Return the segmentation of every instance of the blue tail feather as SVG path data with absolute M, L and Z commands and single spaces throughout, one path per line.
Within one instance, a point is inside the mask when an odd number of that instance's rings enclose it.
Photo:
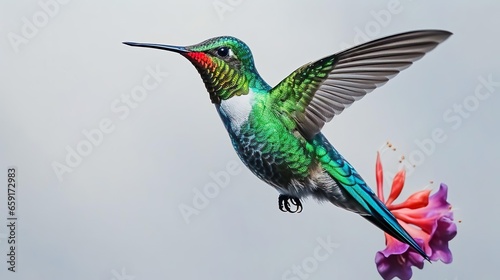
M 345 190 L 345 195 L 350 195 L 352 200 L 356 201 L 359 206 L 360 212 L 365 212 L 360 215 L 384 231 L 403 243 L 407 244 L 427 260 L 430 261 L 429 257 L 419 245 L 411 236 L 398 222 L 394 216 L 378 198 L 352 166 L 333 147 L 323 135 L 319 133 L 314 140 L 316 145 L 319 145 L 326 149 L 331 160 L 329 164 L 332 168 L 331 175 L 336 184 Z

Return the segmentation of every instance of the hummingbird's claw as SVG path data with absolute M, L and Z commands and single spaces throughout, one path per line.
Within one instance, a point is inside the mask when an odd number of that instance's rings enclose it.
M 283 212 L 287 212 L 284 208 L 285 200 L 285 196 L 283 195 L 279 195 L 278 202 L 279 210 Z
M 303 207 L 300 201 L 297 197 L 294 197 L 286 195 L 280 195 L 278 199 L 279 209 L 283 212 L 295 213 L 299 213 L 302 212 Z M 294 206 L 292 210 L 291 204 Z
M 292 213 L 301 213 L 303 208 L 301 203 L 299 199 L 294 197 L 291 198 L 291 203 L 296 207 L 295 211 Z

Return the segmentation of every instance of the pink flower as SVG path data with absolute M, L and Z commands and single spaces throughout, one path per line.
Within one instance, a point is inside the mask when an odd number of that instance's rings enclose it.
M 432 261 L 440 260 L 447 264 L 452 262 L 452 254 L 448 246 L 448 242 L 456 236 L 457 232 L 456 224 L 453 221 L 453 214 L 451 210 L 451 206 L 447 201 L 447 195 L 448 187 L 442 183 L 438 191 L 434 194 L 430 196 L 430 190 L 424 190 L 414 193 L 403 202 L 399 203 L 393 203 L 399 196 L 403 188 L 405 180 L 405 171 L 401 170 L 395 175 L 389 196 L 387 200 L 384 199 L 383 188 L 383 172 L 379 154 L 377 154 L 376 170 L 377 194 L 380 200 L 384 202 L 387 207 L 393 214 L 401 225 L 417 242 L 421 246 Z M 385 233 L 386 245 L 386 249 L 376 252 L 375 261 L 380 275 L 385 279 L 392 279 L 398 277 L 403 280 L 411 279 L 412 275 L 412 266 L 422 269 L 424 265 L 424 258 L 406 244 L 399 241 Z

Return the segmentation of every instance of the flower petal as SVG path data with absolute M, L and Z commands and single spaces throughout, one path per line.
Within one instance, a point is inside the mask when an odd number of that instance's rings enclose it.
M 408 245 L 401 242 L 386 234 L 387 246 L 384 250 L 376 253 L 375 260 L 379 273 L 384 280 L 392 279 L 396 277 L 403 280 L 409 280 L 412 276 L 412 271 L 411 266 L 414 266 L 420 269 L 422 269 L 424 265 L 424 258 L 419 254 L 410 248 Z M 416 239 L 417 243 L 422 246 L 423 242 L 419 239 Z
M 392 255 L 386 258 L 380 251 L 376 253 L 375 262 L 377 266 L 377 270 L 384 280 L 390 280 L 397 277 L 402 280 L 407 280 L 411 279 L 412 275 L 411 265 L 405 263 L 401 264 L 398 257 L 402 255 Z
M 380 252 L 386 257 L 388 257 L 391 255 L 397 255 L 405 253 L 408 249 L 409 245 L 406 244 L 399 241 L 393 237 L 386 233 L 385 232 L 386 242 L 386 249 Z
M 401 203 L 393 205 L 388 206 L 388 209 L 392 211 L 397 209 L 404 208 L 415 209 L 422 208 L 428 205 L 429 201 L 429 197 L 431 190 L 423 190 L 418 192 L 411 195 L 408 199 Z
M 377 190 L 377 194 L 378 198 L 382 201 L 384 201 L 383 188 L 383 170 L 380 158 L 380 154 L 381 153 L 377 152 L 376 167 L 376 178 Z
M 424 217 L 412 215 L 413 214 L 411 209 L 400 209 L 392 212 L 396 218 L 400 221 L 404 221 L 406 223 L 414 225 L 418 227 L 425 232 L 431 235 L 433 234 L 437 226 L 436 222 L 438 217 Z
M 428 207 L 432 208 L 432 211 L 430 211 L 430 214 L 438 214 L 442 216 L 452 216 L 451 205 L 451 204 L 447 202 L 447 194 L 448 188 L 446 184 L 442 183 L 441 182 L 439 190 L 429 198 L 429 203 Z
M 400 194 L 403 188 L 405 180 L 405 175 L 406 173 L 404 169 L 402 169 L 395 175 L 391 189 L 391 192 L 385 204 L 387 205 L 391 205 L 394 201 Z
M 455 237 L 457 233 L 457 229 L 456 225 L 450 217 L 444 216 L 437 221 L 437 228 L 429 243 L 432 249 L 431 260 L 435 261 L 440 260 L 444 263 L 448 264 L 452 262 L 453 258 L 450 250 L 448 245 L 449 241 Z
M 429 201 L 427 206 L 423 208 L 415 209 L 412 213 L 412 215 L 417 216 L 423 216 L 432 217 L 430 216 L 436 217 L 436 220 L 443 216 L 453 217 L 453 214 L 451 210 L 451 204 L 447 202 L 447 192 L 448 188 L 445 184 L 441 184 L 439 190 L 435 193 L 429 197 Z

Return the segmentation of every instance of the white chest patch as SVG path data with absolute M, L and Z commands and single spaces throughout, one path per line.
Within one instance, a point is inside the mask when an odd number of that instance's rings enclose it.
M 233 131 L 238 133 L 241 126 L 244 122 L 248 120 L 249 115 L 252 109 L 252 105 L 254 97 L 254 94 L 251 90 L 248 94 L 239 96 L 234 96 L 226 100 L 222 100 L 220 106 L 221 113 L 226 116 Z

